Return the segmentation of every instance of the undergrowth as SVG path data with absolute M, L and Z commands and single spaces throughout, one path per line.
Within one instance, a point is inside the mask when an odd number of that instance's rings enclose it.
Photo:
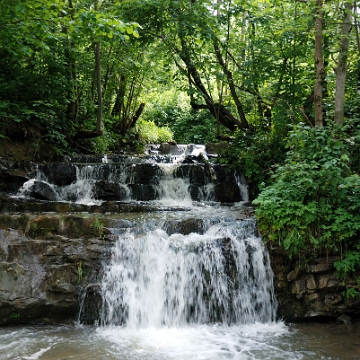
M 347 127 L 332 126 L 312 128 L 299 123 L 289 134 L 287 146 L 289 150 L 283 165 L 278 166 L 273 176 L 273 182 L 264 188 L 258 197 L 253 202 L 256 207 L 256 215 L 259 228 L 265 240 L 280 244 L 292 255 L 297 255 L 302 252 L 306 253 L 323 252 L 340 255 L 341 259 L 334 264 L 342 280 L 360 270 L 360 179 L 359 174 L 355 172 L 351 162 L 352 154 L 359 152 L 360 136 Z

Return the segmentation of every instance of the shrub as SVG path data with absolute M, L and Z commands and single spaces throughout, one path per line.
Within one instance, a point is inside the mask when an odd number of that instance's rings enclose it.
M 145 143 L 159 143 L 164 142 L 171 141 L 173 137 L 172 131 L 167 127 L 159 127 L 152 121 L 145 121 L 143 120 L 138 123 L 136 131 L 138 132 L 140 140 Z
M 355 247 L 358 241 L 360 226 L 360 176 L 351 172 L 349 155 L 351 146 L 346 133 L 343 128 L 332 126 L 325 128 L 320 127 L 312 128 L 299 124 L 294 130 L 290 132 L 288 145 L 290 149 L 286 156 L 285 164 L 277 168 L 273 184 L 265 188 L 253 203 L 257 206 L 256 213 L 259 228 L 265 239 L 277 242 L 292 254 L 298 254 L 301 250 L 312 249 L 324 249 L 339 253 L 346 241 L 348 247 Z

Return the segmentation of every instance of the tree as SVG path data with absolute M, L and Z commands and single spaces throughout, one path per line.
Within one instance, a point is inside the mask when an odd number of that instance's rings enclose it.
M 95 45 L 95 69 L 97 93 L 97 113 L 96 132 L 100 135 L 104 134 L 103 133 L 103 95 L 102 91 L 101 68 L 101 42 L 98 40 Z M 94 2 L 94 10 L 98 12 L 98 1 L 96 0 Z
M 314 53 L 316 72 L 316 78 L 314 90 L 314 106 L 315 126 L 323 126 L 323 104 L 322 100 L 323 86 L 325 76 L 325 72 L 323 56 L 323 50 L 322 46 L 323 42 L 322 40 L 323 34 L 322 27 L 323 29 L 323 0 L 316 0 L 316 9 L 315 32 L 315 53 Z
M 334 115 L 335 113 L 334 122 L 337 124 L 344 124 L 344 109 L 345 91 L 345 87 L 347 72 L 347 61 L 350 41 L 349 38 L 350 32 L 352 28 L 351 19 L 352 21 L 352 12 L 353 4 L 349 1 L 345 1 L 343 5 L 343 13 L 344 11 L 341 33 L 340 37 L 339 56 L 336 66 L 335 70 L 336 76 L 336 91 L 335 96 Z

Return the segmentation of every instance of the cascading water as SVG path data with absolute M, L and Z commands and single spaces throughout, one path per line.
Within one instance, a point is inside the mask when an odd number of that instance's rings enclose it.
M 129 233 L 120 236 L 114 247 L 111 263 L 107 267 L 102 285 L 103 303 L 103 324 L 125 325 L 134 328 L 153 326 L 158 328 L 164 326 L 169 327 L 219 322 L 223 324 L 246 324 L 258 322 L 266 323 L 275 320 L 276 302 L 273 292 L 271 271 L 268 256 L 263 247 L 262 240 L 255 235 L 253 220 L 245 221 L 226 221 L 210 226 L 204 234 L 191 233 L 187 235 L 176 233 L 169 236 L 163 229 L 158 228 L 139 235 Z
M 124 230 L 114 244 L 111 260 L 104 270 L 104 276 L 101 286 L 102 307 L 97 336 L 109 344 L 116 359 L 170 360 L 199 359 L 206 360 L 239 359 L 288 359 L 290 352 L 282 353 L 278 346 L 270 346 L 273 337 L 285 336 L 287 329 L 283 323 L 275 322 L 277 303 L 274 295 L 272 271 L 270 267 L 269 257 L 257 232 L 254 219 L 238 220 L 230 210 L 194 208 L 182 220 L 174 219 L 174 215 L 166 215 L 164 219 L 152 222 L 145 221 L 137 227 Z M 200 224 L 196 229 L 186 229 L 188 222 Z
M 37 170 L 33 178 L 26 182 L 16 196 L 21 197 L 33 197 L 43 200 L 73 202 L 86 205 L 99 205 L 104 201 L 157 201 L 164 205 L 183 206 L 191 206 L 192 201 L 202 202 L 207 201 L 228 202 L 247 201 L 248 198 L 245 179 L 236 171 L 220 165 L 213 165 L 209 162 L 203 146 L 197 145 L 179 146 L 175 148 L 175 155 L 151 155 L 140 157 L 115 156 L 109 157 L 105 155 L 101 158 L 95 159 L 99 163 L 84 163 L 82 158 L 75 159 L 73 163 L 69 165 L 67 170 L 71 174 L 62 182 L 57 177 L 62 177 L 63 167 L 43 167 Z
M 189 192 L 189 183 L 188 179 L 184 179 L 179 177 L 174 177 L 174 172 L 177 166 L 173 164 L 158 164 L 163 173 L 163 175 L 156 188 L 160 202 L 165 205 L 175 205 L 192 206 L 192 200 L 191 195 Z

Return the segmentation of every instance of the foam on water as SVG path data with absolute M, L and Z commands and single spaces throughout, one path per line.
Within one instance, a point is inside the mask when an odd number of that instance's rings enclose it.
M 159 195 L 159 199 L 157 202 L 162 205 L 169 206 L 179 206 L 192 207 L 192 201 L 191 196 L 189 192 L 189 183 L 187 179 L 177 178 L 173 177 L 173 173 L 176 168 L 176 164 L 159 164 L 159 167 L 163 170 L 164 177 L 160 179 L 157 189 Z
M 97 329 L 97 336 L 113 343 L 113 351 L 125 355 L 125 358 L 156 360 L 165 359 L 172 359 L 176 360 L 193 359 L 203 360 L 242 359 L 299 359 L 303 357 L 290 355 L 288 351 L 279 349 L 279 347 L 270 345 L 274 338 L 285 337 L 288 333 L 288 328 L 282 323 L 272 323 L 266 324 L 257 323 L 249 325 L 226 326 L 222 325 L 197 325 L 172 328 L 164 327 L 160 328 L 146 327 L 138 330 L 119 327 L 106 327 Z

